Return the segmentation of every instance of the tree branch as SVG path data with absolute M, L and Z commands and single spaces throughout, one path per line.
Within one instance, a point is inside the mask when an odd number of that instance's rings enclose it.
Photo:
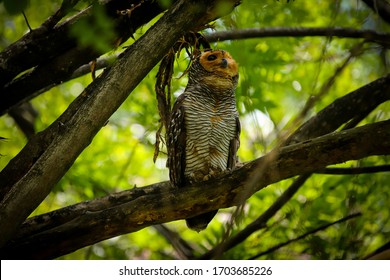
M 219 0 L 211 1 L 188 1 L 180 0 L 168 11 L 142 37 L 126 50 L 119 60 L 92 83 L 85 90 L 51 126 L 31 139 L 22 150 L 0 173 L 0 190 L 3 194 L 0 211 L 0 227 L 2 231 L 0 237 L 0 247 L 4 244 L 16 231 L 22 223 L 50 192 L 52 188 L 66 172 L 81 152 L 89 145 L 96 133 L 100 130 L 129 94 L 150 71 L 184 33 L 196 27 L 201 26 L 221 15 L 216 7 Z M 231 9 L 238 4 L 237 0 L 230 0 Z
M 362 114 L 365 116 L 367 112 L 374 110 L 379 105 L 386 101 L 390 100 L 390 75 L 387 75 L 372 82 L 338 99 L 310 119 L 300 127 L 291 135 L 287 139 L 285 144 L 297 143 L 312 138 L 334 131 L 344 124 L 354 119 L 357 115 Z
M 2 92 L 2 102 L 0 105 L 0 116 L 7 112 L 11 108 L 42 93 L 46 89 L 54 86 L 61 82 L 65 82 L 74 77 L 73 72 L 77 71 L 78 67 L 85 67 L 88 62 L 95 59 L 100 55 L 88 49 L 77 49 L 67 51 L 63 50 L 63 53 L 53 54 L 53 58 L 49 61 L 45 63 L 37 62 L 40 66 L 3 87 Z M 348 28 L 266 28 L 258 29 L 253 29 L 244 29 L 209 33 L 205 35 L 209 42 L 228 40 L 268 37 L 292 37 L 315 36 L 332 36 L 346 38 L 361 38 L 367 41 L 389 46 L 390 34 L 386 33 L 378 33 L 372 30 L 359 30 Z M 131 28 L 127 26 L 126 30 L 130 29 L 135 30 L 145 22 L 135 20 L 132 24 Z M 147 8 L 151 11 L 162 12 L 153 6 Z M 42 59 L 43 57 L 50 56 L 50 52 L 46 55 L 41 55 L 37 54 L 37 59 Z M 20 44 L 29 42 L 28 38 L 22 38 Z M 146 12 L 136 9 L 134 15 L 139 18 L 137 13 Z M 124 40 L 131 35 L 125 36 L 120 33 L 120 37 Z M 25 66 L 31 67 L 37 64 L 31 63 Z M 140 17 L 145 21 L 150 17 Z M 15 73 L 21 72 L 21 69 L 16 69 Z M 15 60 L 23 59 L 16 56 Z M 156 14 L 147 14 L 151 17 Z M 67 24 L 71 25 L 71 20 Z M 0 53 L 0 63 L 2 58 Z M 1 72 L 1 62 L 0 64 L 0 74 Z M 61 28 L 60 26 L 54 30 Z
M 246 164 L 242 167 L 218 178 L 183 189 L 172 189 L 167 181 L 142 188 L 137 188 L 87 202 L 81 203 L 27 220 L 20 234 L 1 250 L 0 257 L 5 258 L 54 258 L 99 241 L 119 235 L 140 230 L 145 227 L 152 225 L 190 217 L 217 209 L 240 204 L 255 192 L 268 185 L 299 174 L 311 173 L 328 165 L 359 159 L 372 155 L 390 155 L 390 121 L 386 121 L 331 134 L 275 150 L 265 156 Z M 249 191 L 247 180 L 259 172 L 260 167 L 262 171 L 261 177 Z
M 314 173 L 318 174 L 322 174 L 341 175 L 349 175 L 364 174 L 368 174 L 382 172 L 389 172 L 390 170 L 390 165 L 382 165 L 378 166 L 374 166 L 360 167 L 340 168 L 326 168 L 322 170 L 319 170 Z
M 344 28 L 340 27 L 332 28 L 308 28 L 274 27 L 269 27 L 267 28 L 257 28 L 239 29 L 226 31 L 222 31 L 205 34 L 206 39 L 210 42 L 213 42 L 229 40 L 248 39 L 253 38 L 276 37 L 303 37 L 312 36 L 310 37 L 319 36 L 334 37 L 347 38 L 364 39 L 370 42 L 375 42 L 382 45 L 389 46 L 390 37 L 390 33 L 381 33 L 371 30 L 358 30 L 350 28 Z

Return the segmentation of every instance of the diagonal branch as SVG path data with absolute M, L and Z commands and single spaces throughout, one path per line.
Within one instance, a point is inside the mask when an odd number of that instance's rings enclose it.
M 328 106 L 306 122 L 287 138 L 285 145 L 286 144 L 296 143 L 334 131 L 344 124 L 352 120 L 353 121 L 356 116 L 361 114 L 365 116 L 369 112 L 373 110 L 382 103 L 390 100 L 390 75 L 378 79 L 373 82 L 362 87 L 338 99 Z
M 243 195 L 247 198 L 257 191 L 271 184 L 296 175 L 310 173 L 331 164 L 360 159 L 372 155 L 390 155 L 390 120 L 340 132 L 330 134 L 300 143 L 281 148 L 273 151 L 265 156 L 246 164 L 242 167 L 219 178 L 197 184 L 190 188 L 172 189 L 167 181 L 142 188 L 137 188 L 79 204 L 29 219 L 22 228 L 22 232 L 6 246 L 1 251 L 1 258 L 54 258 L 71 252 L 85 246 L 90 245 L 102 240 L 126 233 L 137 231 L 148 226 L 190 217 L 217 209 L 241 204 Z M 264 174 L 248 193 L 247 179 L 253 176 L 258 171 L 261 166 Z

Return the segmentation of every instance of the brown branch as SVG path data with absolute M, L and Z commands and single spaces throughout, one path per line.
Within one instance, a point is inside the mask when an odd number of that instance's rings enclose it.
M 167 181 L 142 188 L 137 188 L 87 202 L 81 203 L 27 220 L 20 233 L 1 250 L 1 258 L 54 258 L 99 241 L 119 235 L 140 230 L 148 226 L 190 217 L 216 209 L 241 204 L 243 194 L 247 198 L 255 192 L 268 185 L 299 174 L 311 173 L 328 165 L 359 159 L 372 155 L 385 155 L 390 154 L 390 120 L 327 135 L 301 143 L 281 148 L 253 161 L 234 171 L 221 177 L 183 189 L 172 189 Z M 247 182 L 259 169 L 261 166 L 264 174 L 248 193 Z
M 158 22 L 130 47 L 125 52 L 118 61 L 91 84 L 86 89 L 51 126 L 31 139 L 22 150 L 0 173 L 0 190 L 2 194 L 0 213 L 0 246 L 4 244 L 16 231 L 23 222 L 50 192 L 52 188 L 66 172 L 78 156 L 90 143 L 95 135 L 105 124 L 109 118 L 125 100 L 129 94 L 165 54 L 178 38 L 191 29 L 204 24 L 221 15 L 215 7 L 217 1 L 190 1 L 180 0 L 160 18 Z M 237 0 L 228 2 L 232 7 L 237 4 Z
M 77 16 L 67 20 L 63 23 L 59 25 L 54 29 L 48 29 L 43 25 L 29 32 L 17 41 L 10 45 L 0 53 L 0 86 L 2 87 L 9 82 L 20 73 L 61 54 L 64 51 L 73 47 L 77 44 L 74 39 L 63 35 L 68 33 L 67 31 L 70 25 L 77 21 L 80 17 L 85 17 L 88 11 L 88 9 L 81 12 Z
M 80 0 L 63 0 L 60 8 L 41 25 L 47 29 L 51 29 L 55 27 L 59 22 L 61 19 L 65 17 L 68 13 Z
M 368 259 L 372 260 L 376 259 L 389 260 L 390 258 L 390 241 L 387 242 L 363 258 L 364 259 Z
M 222 31 L 205 34 L 206 39 L 210 42 L 256 38 L 273 37 L 309 37 L 320 36 L 345 38 L 364 39 L 370 42 L 375 42 L 383 45 L 388 46 L 390 42 L 390 33 L 381 33 L 371 30 L 359 30 L 351 28 L 344 28 L 340 27 L 332 28 L 325 27 L 315 28 L 305 28 L 299 27 L 295 28 L 287 27 L 269 27 L 267 28 L 253 28 Z
M 338 99 L 310 119 L 300 127 L 291 135 L 286 139 L 286 144 L 296 143 L 334 131 L 347 122 L 353 120 L 356 116 L 361 114 L 365 116 L 367 112 L 374 110 L 377 106 L 386 101 L 390 100 L 390 75 L 378 79 Z

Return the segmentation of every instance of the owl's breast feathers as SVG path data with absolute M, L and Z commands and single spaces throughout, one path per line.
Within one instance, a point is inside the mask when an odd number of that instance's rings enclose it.
M 185 93 L 180 96 L 176 102 L 173 110 L 170 133 L 169 137 L 170 141 L 169 145 L 170 158 L 168 162 L 171 180 L 176 186 L 182 186 L 196 182 L 205 180 L 229 168 L 234 168 L 236 161 L 236 153 L 239 146 L 239 142 L 240 126 L 235 103 L 234 95 L 228 95 L 221 99 L 214 96 L 201 96 L 188 89 Z
M 216 174 L 235 166 L 239 144 L 240 124 L 236 107 L 235 93 L 238 77 L 238 68 L 237 64 L 227 51 L 218 50 L 203 52 L 193 63 L 189 72 L 189 81 L 184 93 L 178 97 L 173 107 L 168 135 L 168 163 L 171 182 L 176 186 L 181 187 L 196 182 L 205 180 Z

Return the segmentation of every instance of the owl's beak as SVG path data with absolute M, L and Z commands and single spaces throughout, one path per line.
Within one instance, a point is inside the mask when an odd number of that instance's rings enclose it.
M 224 58 L 222 58 L 221 63 L 221 67 L 223 68 L 227 68 L 228 66 L 228 61 Z

